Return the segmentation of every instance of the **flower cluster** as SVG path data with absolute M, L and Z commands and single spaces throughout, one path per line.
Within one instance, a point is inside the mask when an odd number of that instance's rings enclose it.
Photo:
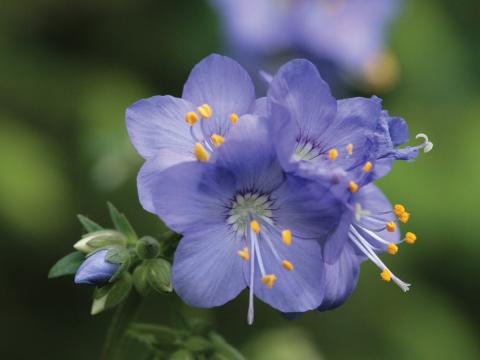
M 408 140 L 408 130 L 404 119 L 390 116 L 377 97 L 336 100 L 314 66 L 308 60 L 293 60 L 282 67 L 271 79 L 267 96 L 257 99 L 251 79 L 241 66 L 227 57 L 212 54 L 194 67 L 184 87 L 182 97 L 158 96 L 136 102 L 126 110 L 127 127 L 132 143 L 146 161 L 138 174 L 139 199 L 145 209 L 158 215 L 170 228 L 183 236 L 175 253 L 172 273 L 173 289 L 189 306 L 212 307 L 224 304 L 249 287 L 248 323 L 253 323 L 253 301 L 254 295 L 283 313 L 297 313 L 315 309 L 329 310 L 343 303 L 355 287 L 361 262 L 368 258 L 380 268 L 382 280 L 394 282 L 406 291 L 409 285 L 400 280 L 378 257 L 380 252 L 397 253 L 399 242 L 414 243 L 417 237 L 409 231 L 401 241 L 397 222 L 407 223 L 410 215 L 401 204 L 392 206 L 372 181 L 388 173 L 394 160 L 413 160 L 422 149 L 426 152 L 433 147 L 426 136 L 423 144 L 413 147 L 399 147 Z
M 369 73 L 382 73 L 386 76 L 391 76 L 392 68 L 395 64 L 392 54 L 385 50 L 386 30 L 397 13 L 400 1 L 395 0 L 262 0 L 210 0 L 221 16 L 228 44 L 237 55 L 253 60 L 287 51 L 300 52 L 310 57 L 330 62 L 353 74 L 362 75 L 373 80 Z

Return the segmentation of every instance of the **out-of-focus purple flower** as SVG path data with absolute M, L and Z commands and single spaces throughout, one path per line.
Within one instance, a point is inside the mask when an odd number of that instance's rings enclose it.
M 399 0 L 279 0 L 211 0 L 212 4 L 217 8 L 221 16 L 228 43 L 234 52 L 248 58 L 257 58 L 287 51 L 298 52 L 312 56 L 319 60 L 326 60 L 353 74 L 368 75 L 382 64 L 392 68 L 392 57 L 384 50 L 389 26 L 396 14 L 399 6 Z
M 184 161 L 196 160 L 199 156 L 206 160 L 224 140 L 233 124 L 242 116 L 249 113 L 255 113 L 256 102 L 254 87 L 248 74 L 239 64 L 229 58 L 214 54 L 204 59 L 193 68 L 183 89 L 182 99 L 169 96 L 157 96 L 137 101 L 126 110 L 126 119 L 127 129 L 132 143 L 138 152 L 146 161 L 138 176 L 140 182 L 148 182 L 153 173 Z M 140 191 L 140 199 L 148 211 L 153 212 L 153 204 L 147 204 L 149 197 Z
M 105 258 L 109 249 L 103 249 L 96 252 L 87 257 L 85 261 L 81 265 L 77 271 L 75 275 L 74 281 L 76 284 L 95 285 L 100 285 L 106 283 L 118 269 L 119 264 L 109 263 Z
M 283 312 L 301 312 L 317 308 L 323 299 L 325 285 L 324 268 L 320 243 L 337 226 L 343 206 L 329 191 L 330 183 L 323 184 L 286 173 L 281 167 L 272 144 L 272 138 L 267 129 L 265 120 L 252 116 L 243 116 L 230 131 L 228 138 L 212 155 L 208 162 L 200 161 L 182 163 L 155 174 L 150 181 L 138 181 L 139 191 L 149 195 L 148 204 L 153 204 L 155 213 L 171 228 L 183 235 L 175 254 L 173 268 L 173 285 L 176 292 L 187 304 L 200 307 L 219 306 L 234 298 L 246 287 L 250 288 L 249 324 L 253 321 L 253 295 Z

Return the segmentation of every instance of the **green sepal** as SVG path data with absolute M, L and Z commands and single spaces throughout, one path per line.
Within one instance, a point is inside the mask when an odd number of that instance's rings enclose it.
M 87 232 L 94 232 L 96 231 L 103 230 L 103 227 L 98 224 L 92 220 L 85 216 L 80 214 L 76 216 L 82 225 Z
M 137 242 L 138 238 L 132 226 L 124 214 L 119 212 L 118 210 L 112 203 L 108 202 L 108 206 L 111 218 L 114 225 L 116 229 L 126 235 L 128 239 L 132 242 Z
M 153 259 L 145 261 L 145 265 L 148 269 L 148 282 L 152 288 L 158 292 L 163 293 L 170 293 L 173 289 L 171 279 L 171 264 L 166 260 L 160 258 L 158 259 Z
M 108 251 L 104 259 L 108 262 L 121 265 L 118 268 L 109 280 L 109 283 L 113 283 L 117 281 L 121 275 L 129 269 L 131 263 L 130 254 L 127 249 L 116 248 L 112 248 L 108 250 Z
M 188 350 L 192 352 L 205 352 L 211 349 L 212 348 L 212 344 L 206 339 L 200 336 L 193 336 L 189 338 L 182 345 Z
M 180 350 L 179 350 L 170 355 L 169 360 L 193 360 L 195 359 L 193 354 L 187 350 L 183 349 L 182 349 Z
M 139 323 L 135 323 L 130 326 L 129 331 L 139 336 L 143 336 L 145 337 L 150 336 L 154 338 L 154 342 L 159 345 L 162 345 L 162 349 L 166 346 L 174 346 L 176 349 L 181 344 L 183 339 L 189 334 L 184 331 L 157 324 Z
M 75 251 L 65 256 L 56 262 L 49 271 L 48 278 L 56 278 L 62 276 L 75 274 L 78 269 L 85 259 L 85 255 L 81 252 Z
M 130 292 L 132 288 L 132 277 L 128 272 L 124 272 L 118 279 L 116 282 L 105 285 L 101 287 L 97 287 L 94 292 L 93 296 L 94 300 L 92 306 L 92 315 L 95 315 L 99 313 L 114 307 L 120 303 L 127 297 Z
M 142 296 L 146 296 L 150 294 L 151 293 L 153 289 L 152 288 L 148 282 L 148 277 L 149 271 L 148 267 L 142 264 L 136 267 L 133 273 L 133 284 L 135 288 Z
M 156 258 L 160 252 L 160 245 L 158 241 L 154 238 L 149 236 L 145 236 L 141 238 L 137 244 L 136 249 L 137 254 L 140 259 L 144 260 Z

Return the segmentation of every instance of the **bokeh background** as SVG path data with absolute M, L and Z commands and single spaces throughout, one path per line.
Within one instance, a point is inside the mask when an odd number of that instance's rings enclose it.
M 163 230 L 160 221 L 143 211 L 137 200 L 135 176 L 141 162 L 129 143 L 124 125 L 124 108 L 140 98 L 158 94 L 179 95 L 190 68 L 211 52 L 224 52 L 219 19 L 205 1 L 189 0 L 164 1 L 146 0 L 102 1 L 28 0 L 0 0 L 0 358 L 6 359 L 97 359 L 111 314 L 89 316 L 91 289 L 74 286 L 70 278 L 47 281 L 48 268 L 68 251 L 83 232 L 74 215 L 81 212 L 108 226 L 107 199 L 112 201 L 127 214 L 139 233 L 156 235 Z M 287 321 L 274 310 L 258 302 L 254 327 L 246 326 L 246 293 L 219 310 L 181 310 L 213 320 L 220 332 L 250 359 L 480 359 L 479 255 L 480 151 L 480 51 L 479 2 L 474 0 L 410 0 L 393 26 L 389 44 L 398 57 L 401 73 L 398 85 L 383 96 L 385 107 L 408 120 L 412 134 L 425 131 L 436 145 L 431 153 L 410 164 L 396 164 L 393 172 L 379 184 L 393 202 L 405 203 L 413 215 L 407 229 L 415 231 L 420 239 L 414 247 L 402 247 L 398 255 L 387 260 L 401 278 L 413 283 L 412 291 L 405 295 L 396 286 L 382 282 L 374 265 L 365 262 L 357 289 L 346 304 L 333 312 L 307 314 L 295 321 Z M 143 321 L 164 321 L 173 305 L 160 295 L 150 298 L 141 310 Z M 367 96 L 372 94 L 358 89 L 351 93 Z

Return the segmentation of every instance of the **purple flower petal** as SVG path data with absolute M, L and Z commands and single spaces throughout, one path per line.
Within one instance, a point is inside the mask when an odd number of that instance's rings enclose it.
M 332 264 L 325 264 L 325 274 L 326 280 L 325 291 L 325 295 L 321 304 L 318 310 L 321 311 L 331 310 L 343 304 L 350 295 L 356 286 L 358 279 L 361 259 L 357 254 L 353 247 L 348 241 L 343 248 L 341 253 L 337 260 Z
M 241 240 L 237 238 L 223 225 L 199 226 L 196 230 L 185 233 L 176 250 L 173 265 L 173 286 L 177 294 L 189 305 L 199 307 L 212 307 L 222 305 L 236 296 L 247 286 L 242 272 L 243 260 L 236 254 L 243 246 Z
M 191 104 L 184 100 L 168 96 L 155 96 L 150 98 L 139 100 L 127 108 L 126 113 L 126 123 L 128 132 L 132 143 L 141 156 L 147 159 L 156 155 L 161 148 L 169 148 L 180 153 L 191 153 L 194 143 L 190 133 L 189 125 L 185 122 L 185 116 L 188 112 L 196 110 Z
M 75 275 L 74 282 L 77 284 L 96 285 L 100 285 L 106 283 L 112 276 L 118 268 L 119 264 L 110 263 L 105 260 L 105 257 L 108 251 L 107 249 L 103 250 L 100 250 L 90 255 L 86 259 L 81 265 L 77 271 Z
M 184 86 L 182 98 L 198 106 L 208 104 L 212 110 L 212 117 L 202 122 L 207 136 L 215 133 L 222 136 L 226 134 L 231 125 L 229 117 L 233 112 L 240 117 L 249 111 L 255 99 L 255 92 L 253 84 L 247 72 L 235 61 L 227 57 L 214 54 L 209 56 L 196 65 L 191 72 L 187 81 Z

